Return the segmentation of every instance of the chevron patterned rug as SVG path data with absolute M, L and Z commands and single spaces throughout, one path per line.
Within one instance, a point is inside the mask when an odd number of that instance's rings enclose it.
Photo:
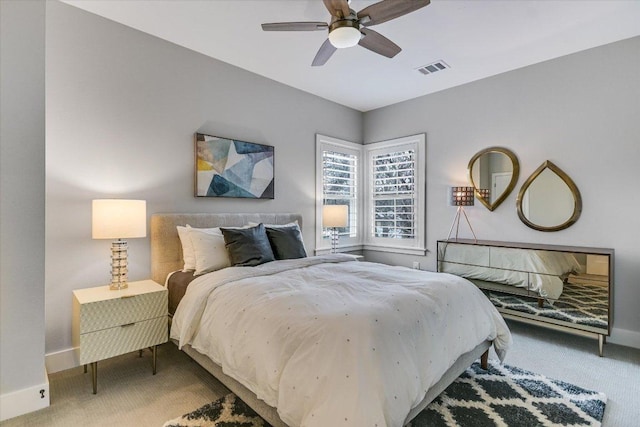
M 600 426 L 606 405 L 606 396 L 602 393 L 592 391 L 517 368 L 491 361 L 489 369 L 484 372 L 476 362 L 410 423 L 410 427 L 453 427 L 556 426 Z M 233 394 L 229 394 L 190 413 L 165 423 L 164 427 L 270 427 L 248 406 Z

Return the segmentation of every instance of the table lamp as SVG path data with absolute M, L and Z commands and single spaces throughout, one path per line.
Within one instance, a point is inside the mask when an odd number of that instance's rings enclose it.
M 112 242 L 111 251 L 111 290 L 120 290 L 128 287 L 128 269 L 127 254 L 128 246 L 125 238 L 137 238 L 146 237 L 146 200 L 101 199 L 92 200 L 92 239 L 117 239 Z
M 338 227 L 339 228 L 348 226 L 348 205 L 324 205 L 322 212 L 322 226 L 331 229 L 331 253 L 336 253 L 339 241 Z

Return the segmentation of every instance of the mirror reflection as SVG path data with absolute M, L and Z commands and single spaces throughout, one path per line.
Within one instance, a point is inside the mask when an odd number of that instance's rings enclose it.
M 514 244 L 502 242 L 458 242 L 438 241 L 438 271 L 450 273 L 469 279 L 485 292 L 494 305 L 501 311 L 511 314 L 522 312 L 524 317 L 539 319 L 549 318 L 554 323 L 563 323 L 579 329 L 588 329 L 608 333 L 609 326 L 611 263 L 613 254 L 605 250 L 595 250 L 591 253 L 589 248 L 564 251 L 557 247 L 545 246 L 553 249 L 518 247 Z M 505 246 L 493 246 L 497 243 Z
M 523 185 L 518 196 L 517 203 L 518 214 L 521 220 L 529 227 L 542 231 L 557 231 L 568 227 L 576 222 L 581 212 L 581 199 L 579 191 L 571 179 L 561 170 L 551 162 L 547 161 L 532 174 Z
M 506 148 L 498 147 L 490 147 L 475 154 L 469 163 L 468 170 L 468 176 L 471 184 L 475 189 L 476 198 L 486 207 L 492 211 L 503 202 L 513 189 L 518 178 L 519 172 L 519 164 L 515 154 Z

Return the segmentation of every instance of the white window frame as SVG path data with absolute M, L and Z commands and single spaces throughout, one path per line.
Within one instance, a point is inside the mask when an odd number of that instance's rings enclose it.
M 364 213 L 364 225 L 365 229 L 364 236 L 364 249 L 369 250 L 400 253 L 415 255 L 426 255 L 426 223 L 425 219 L 426 205 L 426 139 L 424 133 L 370 144 L 364 146 L 364 183 L 365 181 L 363 196 L 365 200 Z M 416 211 L 415 222 L 415 239 L 402 239 L 379 237 L 374 237 L 373 229 L 374 225 L 374 198 L 373 189 L 374 185 L 373 178 L 372 162 L 374 156 L 408 149 L 415 150 L 416 155 L 415 176 L 415 200 L 414 207 Z
M 330 239 L 323 239 L 322 214 L 322 209 L 324 201 L 323 196 L 323 168 L 322 163 L 323 155 L 323 151 L 328 150 L 346 154 L 355 155 L 357 160 L 357 191 L 356 208 L 357 214 L 356 223 L 356 237 L 350 237 L 340 236 L 338 251 L 358 250 L 362 249 L 364 227 L 363 202 L 363 193 L 364 189 L 363 184 L 363 145 L 319 134 L 316 134 L 316 228 L 315 232 L 316 238 L 316 245 L 315 254 L 321 254 L 330 253 L 331 245 Z
M 426 137 L 424 133 L 405 137 L 363 145 L 319 134 L 316 134 L 316 218 L 315 225 L 316 245 L 315 254 L 330 253 L 330 239 L 323 239 L 322 214 L 323 200 L 323 151 L 329 150 L 356 156 L 358 162 L 357 177 L 357 198 L 356 202 L 357 216 L 356 236 L 352 238 L 341 236 L 339 246 L 339 251 L 359 250 L 363 249 L 367 250 L 389 252 L 416 255 L 426 255 Z M 414 239 L 375 238 L 373 231 L 373 208 L 374 204 L 373 189 L 373 179 L 371 167 L 373 156 L 387 152 L 401 151 L 412 148 L 416 152 L 415 199 L 414 206 L 416 210 Z

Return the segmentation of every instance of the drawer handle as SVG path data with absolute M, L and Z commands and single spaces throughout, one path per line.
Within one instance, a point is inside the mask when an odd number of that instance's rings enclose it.
M 127 327 L 135 325 L 135 322 L 130 323 L 121 325 L 122 328 Z
M 136 296 L 137 295 L 133 295 L 129 294 L 130 295 L 123 295 L 122 294 L 121 299 L 129 298 L 132 298 Z

